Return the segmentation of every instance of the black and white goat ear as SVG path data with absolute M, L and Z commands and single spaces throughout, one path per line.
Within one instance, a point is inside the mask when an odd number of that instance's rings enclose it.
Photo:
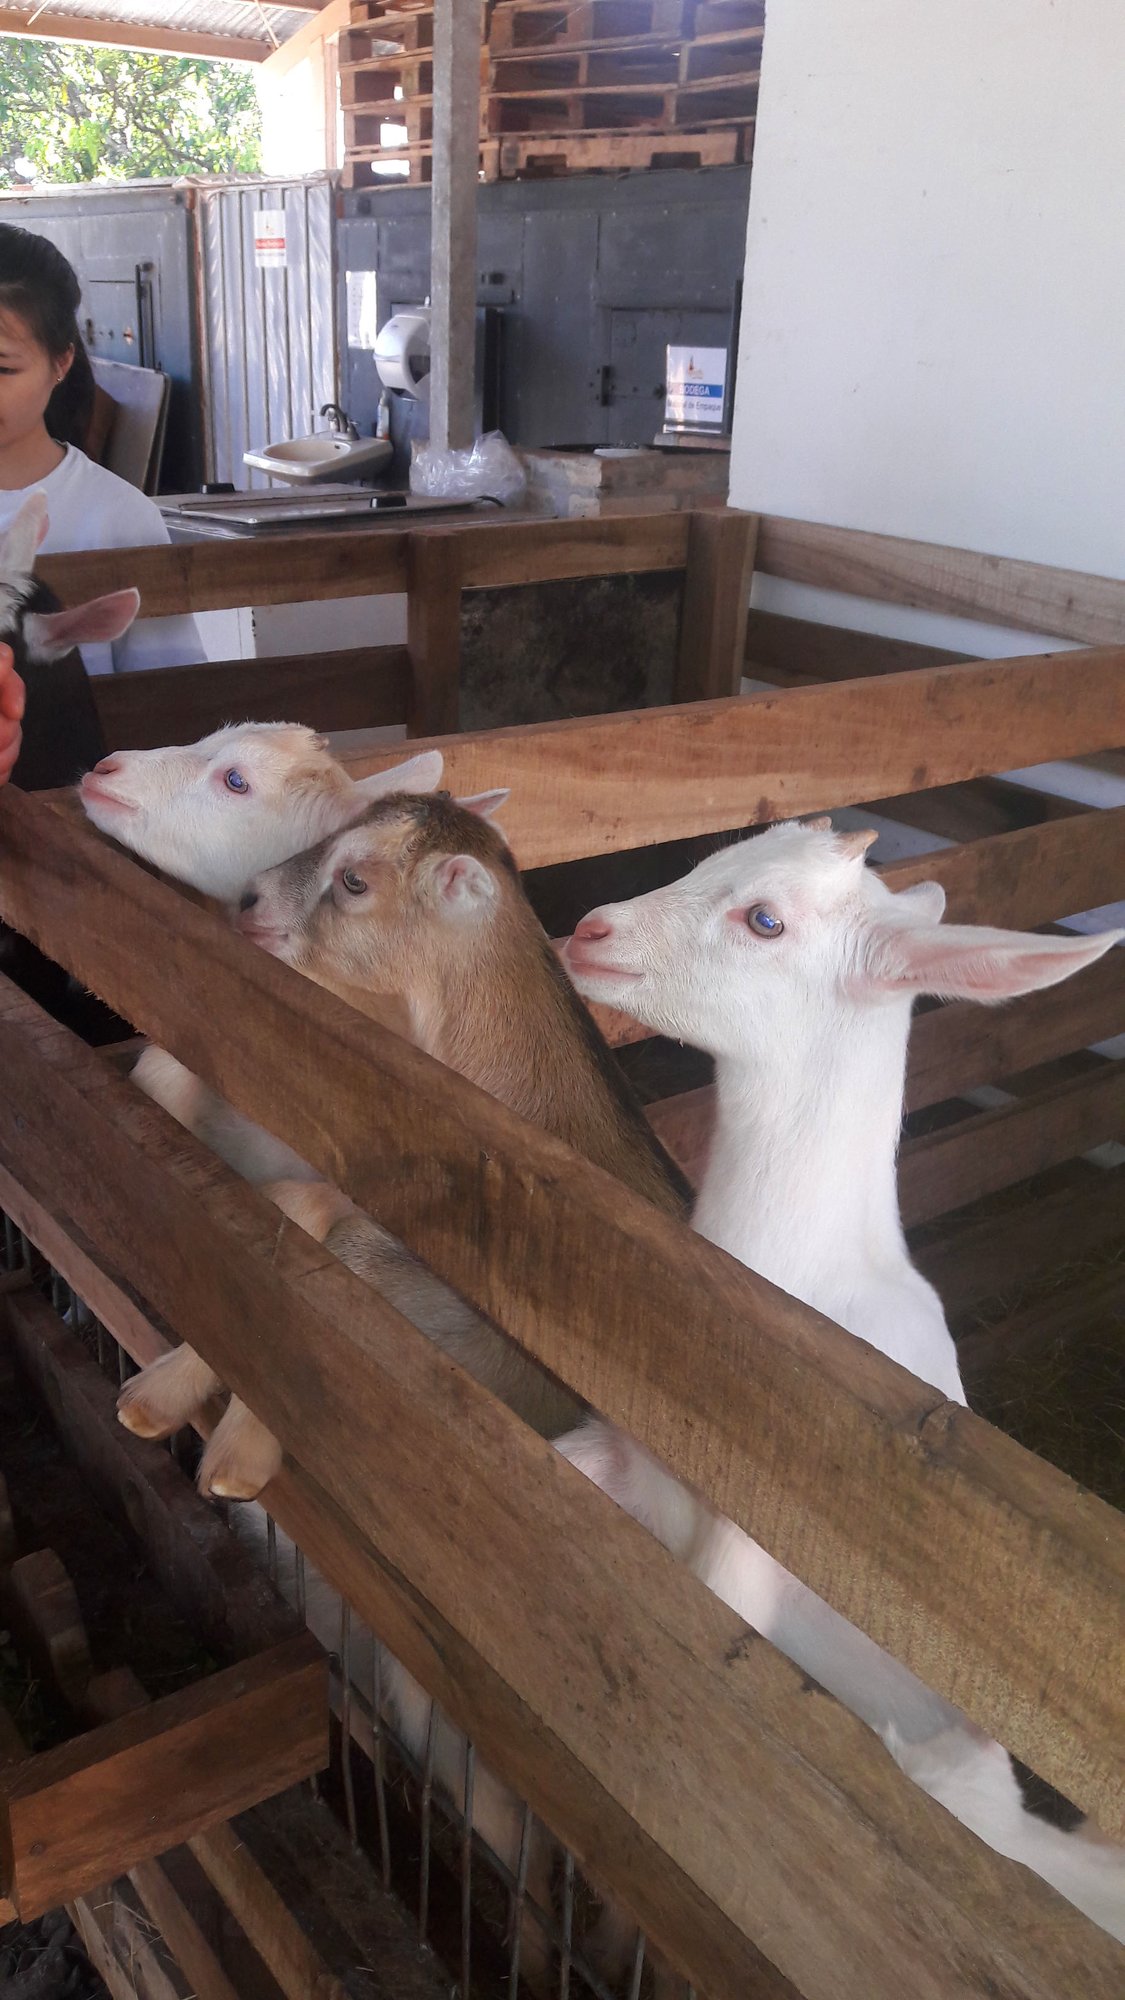
M 139 591 L 127 589 L 105 595 L 78 606 L 47 613 L 30 613 L 24 621 L 24 635 L 30 659 L 44 662 L 57 659 L 83 643 L 110 642 L 120 637 L 134 621 L 140 606 Z

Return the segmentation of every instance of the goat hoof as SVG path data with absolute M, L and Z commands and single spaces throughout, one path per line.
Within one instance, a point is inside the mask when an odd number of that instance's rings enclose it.
M 199 1492 L 206 1498 L 240 1501 L 255 1500 L 281 1468 L 282 1458 L 280 1449 L 271 1435 L 263 1430 L 262 1439 L 228 1445 L 216 1432 L 200 1463 L 197 1479 Z
M 118 1399 L 116 1412 L 119 1423 L 136 1436 L 148 1440 L 163 1440 L 180 1426 L 169 1422 L 146 1402 L 143 1390 L 134 1390 L 134 1383 L 129 1383 L 122 1390 Z M 137 1376 L 134 1381 L 139 1385 L 143 1377 Z
M 258 1480 L 234 1470 L 226 1472 L 217 1472 L 205 1480 L 201 1469 L 197 1487 L 203 1497 L 210 1499 L 246 1502 L 257 1499 L 267 1481 Z

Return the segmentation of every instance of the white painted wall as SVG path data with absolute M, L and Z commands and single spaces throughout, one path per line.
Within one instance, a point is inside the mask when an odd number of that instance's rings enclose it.
M 290 178 L 319 171 L 335 163 L 335 110 L 329 86 L 333 72 L 330 53 L 324 42 L 314 42 L 300 60 L 282 74 L 272 71 L 267 63 L 257 70 L 255 79 L 262 116 L 262 173 Z
M 1125 577 L 1125 0 L 769 0 L 750 209 L 732 465 L 731 501 L 743 506 Z M 761 600 L 775 608 L 961 645 L 963 629 L 924 615 L 863 608 L 770 584 Z M 982 653 L 1033 649 L 981 626 Z

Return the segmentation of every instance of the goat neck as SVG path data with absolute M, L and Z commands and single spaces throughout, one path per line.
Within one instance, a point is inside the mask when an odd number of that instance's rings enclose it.
M 697 1230 L 796 1296 L 825 1309 L 839 1306 L 873 1271 L 900 1261 L 906 1255 L 896 1185 L 896 1151 L 901 1121 L 911 1002 L 906 998 L 873 1008 L 856 1005 L 846 1020 L 828 1016 L 815 1040 L 788 1041 L 780 1031 L 767 1059 L 724 1055 L 716 1064 L 717 1123 L 694 1217 Z
M 503 921 L 489 928 L 473 958 L 443 958 L 413 996 L 414 1037 L 427 1051 L 529 1120 L 538 1124 L 665 1210 L 683 1214 L 688 1200 L 687 1184 L 656 1138 L 630 1088 L 522 894 L 505 893 Z

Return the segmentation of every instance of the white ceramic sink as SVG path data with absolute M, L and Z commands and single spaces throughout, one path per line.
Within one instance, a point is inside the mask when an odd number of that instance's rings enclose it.
M 336 432 L 326 431 L 296 439 L 280 441 L 244 454 L 244 464 L 272 476 L 294 483 L 348 480 L 373 477 L 389 463 L 394 449 L 389 441 L 375 438 L 350 439 Z

